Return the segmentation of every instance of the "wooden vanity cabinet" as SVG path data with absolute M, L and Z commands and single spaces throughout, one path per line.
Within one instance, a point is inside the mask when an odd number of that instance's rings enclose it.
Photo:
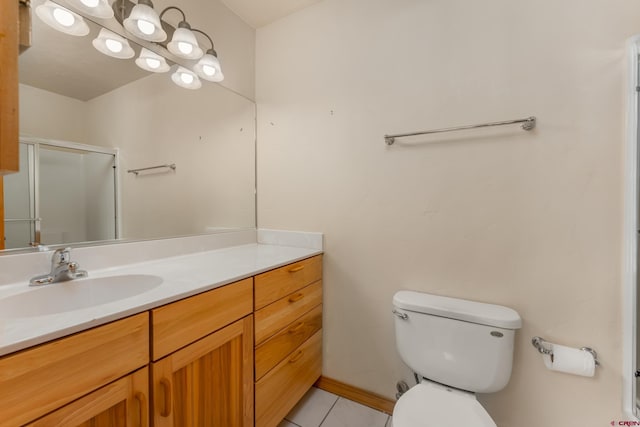
M 276 427 L 322 374 L 322 255 L 314 257 L 255 276 L 255 427 Z
M 123 319 L 21 351 L 0 358 L 0 427 L 149 427 L 275 427 L 322 374 L 322 256 L 317 256 Z
M 0 358 L 0 427 L 14 427 L 23 425 L 72 427 L 96 417 L 100 420 L 119 414 L 132 422 L 136 419 L 144 418 L 144 411 L 140 412 L 140 404 L 134 404 L 134 400 L 143 404 L 147 399 L 146 388 L 140 379 L 142 373 L 134 374 L 128 379 L 123 379 L 133 372 L 149 364 L 149 328 L 148 313 L 142 313 Z M 107 385 L 122 378 L 122 382 L 116 388 Z M 119 406 L 118 402 L 127 402 L 119 409 L 109 410 L 114 406 Z M 122 423 L 127 426 L 140 424 Z
M 93 392 L 27 425 L 26 427 L 149 427 L 148 410 L 148 368 L 145 367 Z
M 152 310 L 153 359 L 151 380 L 153 400 L 154 427 L 252 427 L 254 414 L 253 353 L 253 279 L 248 279 Z

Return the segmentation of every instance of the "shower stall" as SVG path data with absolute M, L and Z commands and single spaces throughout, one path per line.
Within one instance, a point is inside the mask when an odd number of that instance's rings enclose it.
M 118 217 L 117 213 L 118 187 L 116 168 L 118 161 L 118 150 L 82 144 L 33 138 L 20 138 L 20 172 L 4 177 L 5 235 L 5 249 L 12 249 L 34 246 L 118 239 Z

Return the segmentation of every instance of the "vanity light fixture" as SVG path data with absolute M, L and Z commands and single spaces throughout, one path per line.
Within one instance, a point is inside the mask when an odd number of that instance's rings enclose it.
M 200 80 L 197 75 L 193 72 L 183 67 L 179 66 L 177 70 L 173 73 L 171 77 L 173 82 L 177 85 L 184 88 L 189 89 L 199 89 L 202 85 Z
M 167 63 L 165 58 L 143 47 L 139 56 L 135 61 L 138 66 L 144 70 L 156 73 L 163 73 L 169 71 L 170 67 Z
M 109 19 L 114 16 L 114 12 L 112 8 L 107 0 L 68 0 L 70 4 L 76 8 L 80 11 L 90 16 L 103 19 Z
M 109 56 L 120 59 L 125 59 L 132 58 L 135 54 L 133 50 L 126 39 L 121 36 L 110 31 L 105 28 L 102 28 L 99 33 L 98 37 L 91 42 L 95 48 L 102 53 Z
M 57 30 L 64 33 L 75 36 L 86 36 L 90 31 L 88 26 L 81 16 L 61 6 L 56 4 L 49 0 L 46 0 L 43 4 L 36 7 L 36 13 L 39 18 L 48 25 Z
M 182 14 L 182 18 L 174 32 L 171 40 L 167 45 L 167 49 L 176 56 L 187 59 L 200 59 L 203 55 L 203 51 L 199 46 L 196 37 L 187 21 L 184 12 L 179 8 L 171 5 L 163 10 L 160 15 L 160 20 L 168 10 L 177 10 Z
M 138 0 L 138 3 L 134 6 L 129 15 L 123 22 L 125 29 L 134 35 L 144 40 L 155 42 L 161 42 L 167 40 L 167 34 L 163 29 L 158 15 L 153 8 L 153 3 L 149 0 Z
M 220 83 L 224 78 L 213 41 L 209 35 L 200 30 L 191 28 L 182 9 L 175 6 L 166 7 L 159 15 L 155 12 L 151 0 L 137 0 L 137 4 L 129 0 L 117 0 L 109 7 L 110 0 L 62 0 L 62 4 L 69 5 L 70 10 L 58 4 L 58 0 L 45 0 L 45 3 L 36 8 L 37 15 L 46 23 L 55 29 L 70 35 L 85 36 L 91 31 L 81 15 L 106 19 L 114 18 L 126 31 L 107 25 L 112 31 L 103 27 L 92 43 L 97 50 L 104 54 L 115 58 L 126 59 L 134 57 L 135 53 L 129 43 L 129 39 L 142 46 L 138 57 L 135 61 L 139 67 L 149 72 L 162 73 L 172 69 L 161 52 L 168 51 L 165 56 L 176 63 L 171 79 L 175 84 L 188 89 L 198 89 L 202 86 L 201 79 Z M 183 19 L 175 27 L 161 19 L 169 10 L 177 10 Z M 195 33 L 203 35 L 212 45 L 205 53 L 199 45 Z M 171 34 L 171 40 L 167 42 L 167 33 Z M 137 38 L 129 37 L 126 33 L 130 33 Z M 149 44 L 137 39 L 153 42 Z
M 217 53 L 214 48 L 214 44 L 211 38 L 205 33 L 197 29 L 193 29 L 192 31 L 202 34 L 208 39 L 211 44 L 211 48 L 207 50 L 205 54 L 194 67 L 194 71 L 203 79 L 214 82 L 219 82 L 223 80 L 224 76 L 221 69 L 220 63 L 217 57 Z

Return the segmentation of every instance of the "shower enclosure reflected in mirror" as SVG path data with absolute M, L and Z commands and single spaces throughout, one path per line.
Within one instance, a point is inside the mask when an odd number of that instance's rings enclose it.
M 75 242 L 114 240 L 118 237 L 118 219 L 117 210 L 118 190 L 116 170 L 117 164 L 117 151 L 98 147 L 54 141 L 23 138 L 20 142 L 20 172 L 4 178 L 5 216 L 5 249 L 22 248 L 28 246 L 64 244 Z
M 189 90 L 176 86 L 167 74 L 152 74 L 140 70 L 133 61 L 106 57 L 94 49 L 90 42 L 101 29 L 90 22 L 90 34 L 82 38 L 68 36 L 49 28 L 33 15 L 33 46 L 20 56 L 20 132 L 23 137 L 72 142 L 119 152 L 119 163 L 114 170 L 120 191 L 116 198 L 120 228 L 110 226 L 110 234 L 97 234 L 87 229 L 84 235 L 65 227 L 57 226 L 49 233 L 46 229 L 47 218 L 41 211 L 41 222 L 43 243 L 72 243 L 98 240 L 159 238 L 251 228 L 255 228 L 255 105 L 253 101 L 216 83 L 204 82 L 200 90 Z M 14 201 L 5 199 L 6 219 L 32 219 L 33 206 L 20 212 L 14 210 Z M 58 214 L 71 218 L 78 210 L 62 198 L 50 197 Z M 136 175 L 126 170 L 176 163 L 176 170 L 149 170 Z M 34 231 L 20 238 L 24 247 L 35 240 Z M 105 207 L 90 215 L 113 216 Z M 188 0 L 184 8 L 195 7 L 201 2 L 206 0 Z M 4 221 L 7 232 L 20 226 Z M 138 55 L 141 47 L 130 43 Z M 44 0 L 36 0 L 32 2 L 35 7 Z M 78 172 L 75 166 L 64 170 Z M 50 193 L 44 186 L 40 192 Z

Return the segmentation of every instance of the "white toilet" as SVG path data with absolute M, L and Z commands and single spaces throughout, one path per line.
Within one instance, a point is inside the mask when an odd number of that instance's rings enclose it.
M 515 331 L 521 327 L 522 321 L 517 312 L 507 307 L 433 295 L 411 291 L 398 291 L 393 298 L 395 321 L 396 346 L 402 359 L 423 380 L 400 397 L 393 411 L 393 427 L 497 427 L 494 421 L 476 399 L 475 393 L 491 393 L 504 389 L 511 375 Z

